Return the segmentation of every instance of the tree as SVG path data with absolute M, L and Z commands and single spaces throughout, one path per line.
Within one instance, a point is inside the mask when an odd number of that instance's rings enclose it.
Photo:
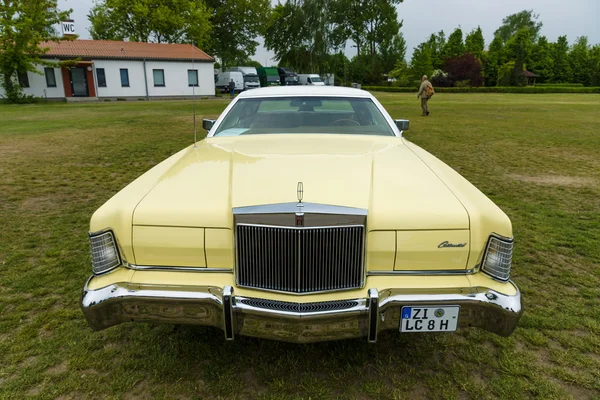
M 36 1 L 16 0 L 3 0 L 0 4 L 0 77 L 7 97 L 10 102 L 19 102 L 24 98 L 21 87 L 15 81 L 17 73 L 23 73 L 28 71 L 37 73 L 36 65 L 52 65 L 40 58 L 49 50 L 42 46 L 43 42 L 59 39 L 52 26 L 67 18 L 72 10 L 62 11 L 58 9 L 57 0 L 40 0 Z
M 280 64 L 293 68 L 299 72 L 313 72 L 324 73 L 330 52 L 337 50 L 337 45 L 332 34 L 332 24 L 329 18 L 332 14 L 328 8 L 331 3 L 324 0 L 301 0 L 297 1 L 288 1 L 284 4 L 278 4 L 273 10 L 265 31 L 265 47 L 275 52 L 275 57 Z
M 410 85 L 411 75 L 410 77 L 411 72 L 405 60 L 399 60 L 395 65 L 393 70 L 389 74 L 390 77 L 396 79 L 396 85 L 402 87 L 406 87 Z
M 444 46 L 442 50 L 444 60 L 451 58 L 455 58 L 461 56 L 465 51 L 463 40 L 463 34 L 461 28 L 456 28 L 453 32 L 449 37 L 447 42 Z
M 442 69 L 445 64 L 443 49 L 446 43 L 445 32 L 443 30 L 435 34 L 435 33 L 431 35 L 427 43 L 430 49 L 432 60 L 433 67 L 437 70 Z
M 391 71 L 399 61 L 405 61 L 407 47 L 406 46 L 406 42 L 401 32 L 399 32 L 389 40 L 383 42 L 380 47 L 380 52 L 379 56 L 382 69 L 387 73 Z
M 488 51 L 483 53 L 483 71 L 486 86 L 495 86 L 498 82 L 498 76 L 500 68 L 506 61 L 503 40 L 497 35 L 490 44 Z
M 192 42 L 200 47 L 205 48 L 209 44 L 211 27 L 209 10 L 204 2 L 192 0 L 99 0 L 87 16 L 91 24 L 90 34 L 94 40 L 126 40 L 144 42 L 173 43 L 188 43 Z
M 531 38 L 531 31 L 527 28 L 522 28 L 512 36 L 506 44 L 506 55 L 508 59 L 514 62 L 514 68 L 513 75 L 510 81 L 511 85 L 520 86 L 524 86 L 527 82 L 524 73 L 526 67 L 529 63 L 533 46 Z
M 539 14 L 534 14 L 533 10 L 525 10 L 508 16 L 503 19 L 503 24 L 495 31 L 494 36 L 499 36 L 506 44 L 510 39 L 510 38 L 523 28 L 527 29 L 531 34 L 530 36 L 534 42 L 536 40 L 543 25 L 542 22 L 538 22 Z
M 478 25 L 478 28 L 473 30 L 466 36 L 465 43 L 465 51 L 473 55 L 480 60 L 482 59 L 482 55 L 485 48 L 485 40 L 481 29 Z
M 585 35 L 577 38 L 568 55 L 569 63 L 572 73 L 572 82 L 577 83 L 581 83 L 587 86 L 591 83 L 592 67 L 590 60 L 590 47 L 588 43 L 588 39 Z
M 271 10 L 270 0 L 204 0 L 213 11 L 210 20 L 212 27 L 212 35 L 208 48 L 209 53 L 220 58 L 224 67 L 230 66 L 233 60 L 254 55 L 258 44 L 255 38 L 264 34 Z M 201 1 L 191 0 L 197 2 Z
M 431 51 L 426 41 L 414 49 L 412 58 L 411 60 L 410 69 L 413 80 L 420 80 L 423 75 L 431 76 L 434 70 L 431 57 Z
M 600 45 L 595 45 L 590 51 L 590 61 L 591 69 L 590 86 L 600 86 Z
M 552 49 L 550 44 L 545 36 L 541 36 L 533 48 L 531 59 L 531 64 L 528 68 L 533 72 L 539 75 L 538 82 L 542 83 L 547 82 L 552 82 L 554 78 L 554 74 L 553 67 L 554 61 L 552 57 Z
M 571 82 L 571 70 L 568 58 L 569 44 L 566 36 L 562 36 L 558 37 L 557 42 L 552 44 L 552 57 L 554 62 L 553 69 L 554 81 L 558 83 L 564 83 Z
M 468 82 L 469 86 L 474 87 L 480 87 L 483 83 L 483 76 L 481 75 L 482 67 L 480 61 L 472 54 L 466 53 L 461 56 L 453 59 L 448 59 L 444 69 L 448 74 L 449 79 L 456 83 L 461 82 Z
M 338 0 L 328 2 L 332 4 L 332 22 L 336 25 L 334 31 L 334 36 L 340 40 L 351 39 L 355 44 L 357 48 L 357 55 L 360 57 L 363 53 L 361 49 L 366 46 L 365 54 L 369 54 L 372 61 L 380 45 L 397 33 L 402 26 L 402 22 L 398 22 L 398 17 L 396 9 L 396 5 L 400 4 L 404 0 Z

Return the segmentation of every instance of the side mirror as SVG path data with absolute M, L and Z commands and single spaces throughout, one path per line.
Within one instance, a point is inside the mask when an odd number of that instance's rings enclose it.
M 397 127 L 400 131 L 404 131 L 409 130 L 409 120 L 401 119 L 394 120 L 394 121 Z
M 207 131 L 210 131 L 216 121 L 217 120 L 207 119 L 203 119 L 202 124 L 203 129 Z

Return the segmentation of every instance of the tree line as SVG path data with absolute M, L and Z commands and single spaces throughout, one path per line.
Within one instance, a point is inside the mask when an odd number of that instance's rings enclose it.
M 397 8 L 404 0 L 287 0 L 272 7 L 269 0 L 97 0 L 88 17 L 91 24 L 90 34 L 93 39 L 170 43 L 193 43 L 218 59 L 224 68 L 236 65 L 261 65 L 251 59 L 259 44 L 256 38 L 263 36 L 266 48 L 273 51 L 280 66 L 286 66 L 300 73 L 335 73 L 337 84 L 354 82 L 379 85 L 388 83 L 388 77 L 397 86 L 414 86 L 423 74 L 431 77 L 436 86 L 517 86 L 526 84 L 526 70 L 538 75 L 537 81 L 541 83 L 576 83 L 588 86 L 600 85 L 600 45 L 591 45 L 585 36 L 578 38 L 570 45 L 565 35 L 552 42 L 540 34 L 542 23 L 531 9 L 506 17 L 495 32 L 493 41 L 487 47 L 480 27 L 464 35 L 459 26 L 447 37 L 443 31 L 431 34 L 427 40 L 415 47 L 410 61 L 406 60 L 406 42 L 401 31 L 403 21 L 399 19 Z M 67 18 L 72 10 L 58 10 L 57 0 L 5 0 L 0 3 L 0 78 L 9 98 L 15 100 L 23 97 L 16 79 L 17 72 L 36 71 L 36 65 L 44 64 L 40 42 L 60 39 L 53 27 L 61 20 Z M 346 57 L 347 44 L 352 44 L 352 55 Z
M 539 35 L 543 24 L 532 10 L 525 10 L 505 17 L 502 24 L 494 33 L 494 38 L 487 49 L 481 28 L 474 29 L 463 38 L 462 29 L 456 28 L 447 39 L 443 31 L 432 34 L 427 40 L 416 47 L 409 64 L 400 61 L 391 72 L 391 76 L 396 77 L 398 86 L 407 85 L 423 75 L 432 76 L 433 85 L 450 87 L 455 86 L 522 86 L 527 84 L 526 71 L 535 74 L 537 83 L 557 84 L 575 83 L 587 86 L 600 86 L 600 44 L 591 46 L 587 37 L 578 37 L 571 46 L 565 36 L 559 36 L 556 42 L 551 42 L 544 36 Z

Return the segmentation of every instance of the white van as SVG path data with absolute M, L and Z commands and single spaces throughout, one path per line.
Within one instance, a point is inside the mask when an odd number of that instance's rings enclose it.
M 229 92 L 229 82 L 233 79 L 235 86 L 235 92 L 240 92 L 244 90 L 244 81 L 242 72 L 234 71 L 229 71 L 225 72 L 218 73 L 218 79 L 215 85 L 217 89 L 221 90 L 223 92 Z
M 301 85 L 325 86 L 325 84 L 322 80 L 318 74 L 298 74 L 299 81 Z
M 256 68 L 254 67 L 245 67 L 232 67 L 227 71 L 238 71 L 243 74 L 244 84 L 244 90 L 246 90 L 260 87 L 260 83 Z

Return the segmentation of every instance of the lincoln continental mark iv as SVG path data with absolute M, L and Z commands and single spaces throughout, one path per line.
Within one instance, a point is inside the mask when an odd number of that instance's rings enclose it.
M 92 215 L 89 233 L 93 274 L 83 288 L 82 309 L 91 328 L 99 330 L 126 322 L 140 322 L 206 325 L 221 328 L 227 341 L 241 335 L 293 342 L 310 342 L 362 337 L 374 343 L 382 330 L 397 330 L 399 334 L 450 331 L 474 326 L 506 337 L 514 331 L 522 312 L 520 291 L 510 278 L 513 243 L 512 226 L 507 216 L 489 199 L 454 170 L 401 135 L 408 127 L 408 120 L 394 120 L 370 93 L 356 89 L 306 86 L 264 88 L 244 92 L 231 102 L 217 120 L 203 120 L 208 137 L 166 159 L 117 193 Z

